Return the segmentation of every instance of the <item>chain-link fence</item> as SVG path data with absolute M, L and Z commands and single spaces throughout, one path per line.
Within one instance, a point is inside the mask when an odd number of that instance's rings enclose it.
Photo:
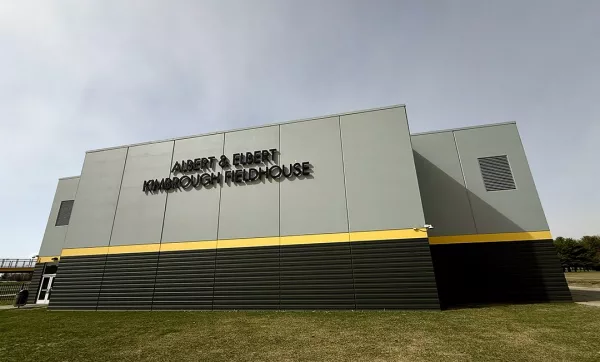
M 30 282 L 0 282 L 0 305 L 12 304 L 14 301 L 16 296 L 21 289 L 21 288 L 28 289 Z

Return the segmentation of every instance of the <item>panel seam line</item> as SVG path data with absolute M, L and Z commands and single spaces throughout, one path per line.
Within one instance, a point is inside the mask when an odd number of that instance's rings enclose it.
M 109 242 L 107 246 L 107 254 L 105 255 L 105 259 L 104 264 L 100 286 L 98 293 L 98 297 L 96 303 L 96 311 L 99 305 L 99 301 L 103 285 L 104 277 L 106 270 L 107 263 L 108 257 L 108 251 L 110 247 L 112 236 L 114 229 L 114 225 L 116 218 L 120 196 L 121 191 L 128 157 L 129 147 L 127 147 L 122 174 L 117 200 L 115 208 L 115 212 L 113 216 L 113 221 L 109 238 Z
M 154 299 L 156 287 L 157 276 L 159 267 L 162 242 L 163 240 L 164 228 L 166 215 L 166 211 L 168 204 L 168 197 L 170 193 L 166 192 L 165 200 L 165 204 L 163 212 L 163 219 L 161 228 L 161 232 L 159 242 L 159 249 L 157 253 L 156 266 L 153 287 L 153 291 L 150 303 L 150 310 L 153 310 Z M 175 144 L 174 140 L 172 149 L 171 160 L 169 166 L 169 177 L 172 175 L 171 168 L 173 164 Z
M 278 214 L 279 218 L 278 227 L 279 240 L 278 251 L 278 310 L 281 310 L 281 180 L 278 183 Z M 281 124 L 278 127 L 279 143 L 278 141 L 279 154 L 277 160 L 280 164 L 281 162 L 280 158 L 281 154 Z
M 469 205 L 470 210 L 473 223 L 475 230 L 475 234 L 478 234 L 477 224 L 476 223 L 473 209 L 471 199 L 469 195 L 469 192 L 466 180 L 465 173 L 460 152 L 458 148 L 455 132 L 453 131 L 452 133 L 457 154 L 458 158 L 464 185 L 465 191 Z
M 356 296 L 357 292 L 356 290 L 354 270 L 353 261 L 354 260 L 352 243 L 350 241 L 350 230 L 349 213 L 347 192 L 345 168 L 343 146 L 342 130 L 341 125 L 341 116 L 338 116 L 338 122 L 340 142 L 341 158 L 342 162 L 342 167 L 344 182 L 344 191 L 345 195 L 346 211 L 348 231 L 348 241 L 350 252 L 350 256 L 352 275 L 353 289 L 354 305 L 354 309 L 357 310 Z
M 224 170 L 222 182 L 220 185 L 219 194 L 218 214 L 217 221 L 217 225 L 215 245 L 215 249 L 213 267 L 213 278 L 212 293 L 211 306 L 211 310 L 214 310 L 214 306 L 215 302 L 214 302 L 216 283 L 216 270 L 218 254 L 218 245 L 220 225 L 220 212 L 222 200 L 222 192 L 225 182 L 226 184 L 225 177 L 225 172 Z M 223 133 L 222 155 L 225 155 L 225 150 L 226 134 L 228 133 Z

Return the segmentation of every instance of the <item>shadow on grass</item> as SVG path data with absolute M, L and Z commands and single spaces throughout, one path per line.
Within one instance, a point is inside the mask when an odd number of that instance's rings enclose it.
M 526 301 L 504 302 L 496 302 L 480 303 L 464 304 L 448 306 L 441 309 L 443 311 L 461 310 L 472 309 L 486 309 L 494 307 L 509 307 L 517 305 L 532 305 L 555 304 L 569 304 L 573 302 L 566 300 L 551 301 L 543 300 L 539 301 Z

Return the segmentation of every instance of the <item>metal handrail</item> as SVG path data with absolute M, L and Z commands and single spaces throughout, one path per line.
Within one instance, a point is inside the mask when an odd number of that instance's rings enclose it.
M 35 267 L 36 263 L 36 259 L 0 259 L 0 268 L 31 268 Z

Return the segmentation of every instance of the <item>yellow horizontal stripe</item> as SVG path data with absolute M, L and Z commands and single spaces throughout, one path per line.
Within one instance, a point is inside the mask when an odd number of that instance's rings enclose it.
M 270 246 L 275 246 L 279 245 L 280 239 L 279 237 L 265 237 L 263 238 L 237 239 L 217 240 L 217 249 L 226 248 L 251 247 Z
M 75 248 L 63 249 L 61 253 L 61 257 L 69 256 L 73 256 L 96 255 L 100 255 L 107 254 L 108 252 L 108 246 L 105 246 L 101 247 L 97 247 L 79 248 Z
M 338 233 L 290 236 L 235 239 L 227 239 L 203 241 L 174 242 L 115 246 L 96 247 L 63 249 L 60 256 L 73 256 L 94 255 L 111 254 L 172 251 L 231 248 L 248 247 L 313 244 L 343 242 L 351 242 L 375 240 L 385 240 L 419 238 L 427 238 L 427 232 L 423 230 L 407 229 L 399 230 L 372 231 L 364 232 Z
M 43 263 L 52 262 L 55 261 L 51 259 L 55 258 L 60 259 L 60 256 L 41 256 L 37 258 L 37 263 Z
M 131 253 L 154 252 L 158 252 L 160 249 L 160 243 L 155 243 L 151 244 L 141 244 L 131 245 L 113 246 L 109 246 L 108 254 L 116 254 Z
M 303 235 L 295 236 L 286 236 L 280 237 L 280 245 L 288 245 L 311 244 L 325 243 L 344 242 L 349 242 L 349 233 L 334 233 L 330 234 Z
M 535 232 L 526 232 L 506 233 L 484 234 L 461 235 L 451 236 L 437 236 L 429 238 L 429 243 L 434 245 L 439 244 L 473 243 L 488 242 L 498 242 L 521 241 L 552 239 L 551 231 L 537 231 Z
M 370 231 L 364 232 L 354 232 L 350 233 L 350 242 L 363 241 L 389 240 L 400 239 L 423 238 L 427 238 L 427 231 L 422 229 L 403 229 L 399 230 Z
M 216 249 L 217 245 L 217 241 L 196 241 L 192 242 L 176 242 L 162 243 L 160 247 L 160 252 L 167 251 L 174 251 L 193 250 L 212 249 Z
M 427 238 L 427 231 L 422 229 L 403 229 L 399 230 L 370 231 L 362 232 L 338 233 L 290 236 L 238 239 L 215 240 L 203 241 L 177 242 L 117 246 L 62 249 L 61 256 L 77 256 L 92 255 L 170 251 L 176 251 L 210 249 L 271 246 L 284 245 L 293 245 L 367 241 L 408 239 L 417 238 Z M 445 236 L 435 236 L 429 237 L 429 243 L 433 245 L 442 244 L 497 242 L 537 240 L 552 239 L 552 234 L 548 231 L 482 234 Z M 38 257 L 38 263 L 51 262 L 53 257 Z

